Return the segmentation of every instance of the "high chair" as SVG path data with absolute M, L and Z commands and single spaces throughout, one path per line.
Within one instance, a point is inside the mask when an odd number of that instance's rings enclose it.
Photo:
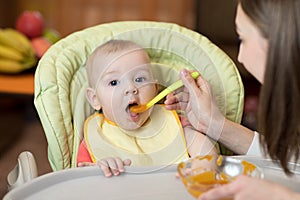
M 87 85 L 87 78 L 85 66 L 86 60 L 93 50 L 101 44 L 111 39 L 122 39 L 131 40 L 137 43 L 146 49 L 150 57 L 152 63 L 160 65 L 153 70 L 155 78 L 159 80 L 160 85 L 167 86 L 178 80 L 178 74 L 180 69 L 185 68 L 197 70 L 210 84 L 218 106 L 223 114 L 229 119 L 235 122 L 240 122 L 242 117 L 244 94 L 244 89 L 240 75 L 235 65 L 227 55 L 204 36 L 198 33 L 178 25 L 171 23 L 143 21 L 123 21 L 97 25 L 71 34 L 53 45 L 45 54 L 40 61 L 35 73 L 35 86 L 34 103 L 41 121 L 48 143 L 48 158 L 51 166 L 54 171 L 75 167 L 78 148 L 83 136 L 83 125 L 86 118 L 93 113 L 93 110 L 86 100 L 85 94 Z M 225 154 L 224 149 L 220 153 Z

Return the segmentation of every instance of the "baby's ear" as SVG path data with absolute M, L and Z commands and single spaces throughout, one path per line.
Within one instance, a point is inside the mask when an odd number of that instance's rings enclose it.
M 101 105 L 97 97 L 96 92 L 95 90 L 89 87 L 88 87 L 86 91 L 86 97 L 91 106 L 96 110 L 100 110 L 101 109 Z

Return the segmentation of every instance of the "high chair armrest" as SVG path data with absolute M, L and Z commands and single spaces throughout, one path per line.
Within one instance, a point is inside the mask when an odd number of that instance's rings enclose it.
M 10 190 L 31 180 L 36 177 L 37 177 L 37 167 L 35 159 L 32 153 L 28 151 L 23 151 L 25 152 L 20 153 L 18 157 L 18 162 L 17 164 L 12 171 L 8 174 L 7 179 L 8 186 L 8 190 Z

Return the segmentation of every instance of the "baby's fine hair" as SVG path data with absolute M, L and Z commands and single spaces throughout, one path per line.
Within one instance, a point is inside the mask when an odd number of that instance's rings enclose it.
M 118 52 L 124 50 L 134 48 L 138 49 L 142 49 L 142 47 L 135 43 L 131 41 L 127 40 L 110 40 L 96 48 L 94 52 L 91 55 L 91 56 L 98 51 L 100 51 L 107 54 Z

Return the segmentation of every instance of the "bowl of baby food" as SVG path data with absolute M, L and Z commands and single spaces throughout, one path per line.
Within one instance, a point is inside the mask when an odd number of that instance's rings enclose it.
M 245 160 L 240 159 L 228 156 L 223 156 L 208 155 L 204 156 L 199 156 L 192 158 L 180 163 L 177 168 L 179 176 L 182 182 L 186 188 L 189 193 L 197 199 L 202 193 L 211 189 L 230 182 L 234 180 L 238 175 L 242 174 L 247 175 L 252 177 L 263 178 L 263 173 L 259 167 L 252 163 Z

